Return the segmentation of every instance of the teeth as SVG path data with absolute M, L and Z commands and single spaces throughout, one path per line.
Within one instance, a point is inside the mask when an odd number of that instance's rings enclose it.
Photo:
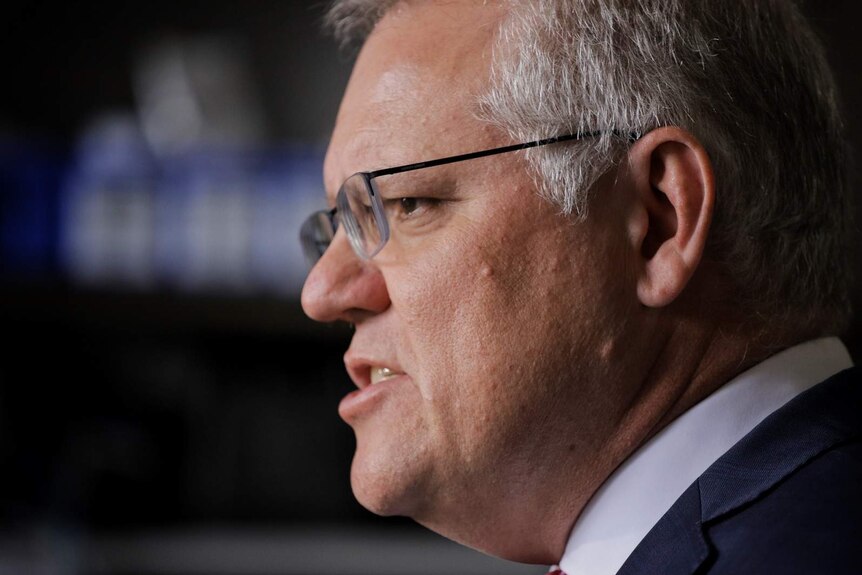
M 370 376 L 371 384 L 375 384 L 385 380 L 390 379 L 397 376 L 403 374 L 400 372 L 396 372 L 386 367 L 372 367 L 370 372 Z

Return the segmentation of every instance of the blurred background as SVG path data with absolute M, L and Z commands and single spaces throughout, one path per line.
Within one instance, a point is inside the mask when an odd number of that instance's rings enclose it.
M 380 519 L 363 510 L 351 497 L 348 476 L 354 436 L 336 414 L 337 401 L 352 388 L 340 360 L 350 336 L 342 327 L 316 325 L 303 317 L 297 299 L 306 269 L 297 243 L 298 225 L 308 212 L 323 206 L 320 172 L 324 150 L 352 59 L 320 31 L 325 4 L 315 1 L 158 0 L 146 3 L 16 3 L 6 7 L 0 53 L 4 86 L 0 96 L 0 326 L 0 574 L 155 574 L 542 573 L 465 550 L 402 519 Z M 843 90 L 849 130 L 858 163 L 862 126 L 857 109 L 862 100 L 862 42 L 855 30 L 862 9 L 856 1 L 809 2 L 807 9 L 824 38 Z M 862 330 L 857 320 L 845 338 L 857 362 L 862 356 Z

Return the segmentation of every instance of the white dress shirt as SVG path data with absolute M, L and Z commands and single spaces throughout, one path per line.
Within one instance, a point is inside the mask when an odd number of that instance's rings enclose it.
M 782 351 L 738 376 L 680 416 L 631 455 L 609 478 L 592 498 L 575 524 L 560 562 L 560 568 L 568 575 L 614 575 L 642 539 L 689 486 L 714 462 L 766 417 L 800 393 L 853 364 L 845 346 L 836 338 L 824 338 L 807 342 Z

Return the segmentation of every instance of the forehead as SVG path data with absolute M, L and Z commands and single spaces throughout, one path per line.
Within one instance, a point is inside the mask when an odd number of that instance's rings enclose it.
M 342 180 L 356 171 L 366 171 L 489 147 L 499 140 L 499 134 L 489 126 L 477 120 L 474 116 L 476 97 L 487 85 L 494 37 L 502 15 L 501 8 L 493 3 L 448 2 L 423 2 L 397 7 L 385 15 L 368 39 L 359 55 L 341 105 L 326 160 L 324 174 L 329 195 L 334 194 Z

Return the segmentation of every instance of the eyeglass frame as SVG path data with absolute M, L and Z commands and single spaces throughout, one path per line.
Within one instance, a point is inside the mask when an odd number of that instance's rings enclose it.
M 603 131 L 580 132 L 499 147 L 376 170 L 355 173 L 345 179 L 336 195 L 336 206 L 328 210 L 319 210 L 314 212 L 305 219 L 300 229 L 300 242 L 311 267 L 320 259 L 328 248 L 339 227 L 339 205 L 342 212 L 352 213 L 346 200 L 345 183 L 356 176 L 360 176 L 371 199 L 371 207 L 380 236 L 378 244 L 374 250 L 367 254 L 365 249 L 359 245 L 360 240 L 356 232 L 351 232 L 351 220 L 345 219 L 344 223 L 350 244 L 357 256 L 364 260 L 369 260 L 382 250 L 388 241 L 390 233 L 388 221 L 376 186 L 372 183 L 375 178 L 480 158 L 568 141 L 574 141 L 601 136 L 607 133 L 617 136 L 622 135 L 619 131 Z M 327 231 L 329 238 L 325 248 L 321 250 L 317 245 L 319 241 L 309 236 L 309 229 L 315 225 L 314 219 L 326 218 L 331 232 Z M 640 138 L 641 134 L 634 132 L 626 134 L 629 141 L 633 142 Z

